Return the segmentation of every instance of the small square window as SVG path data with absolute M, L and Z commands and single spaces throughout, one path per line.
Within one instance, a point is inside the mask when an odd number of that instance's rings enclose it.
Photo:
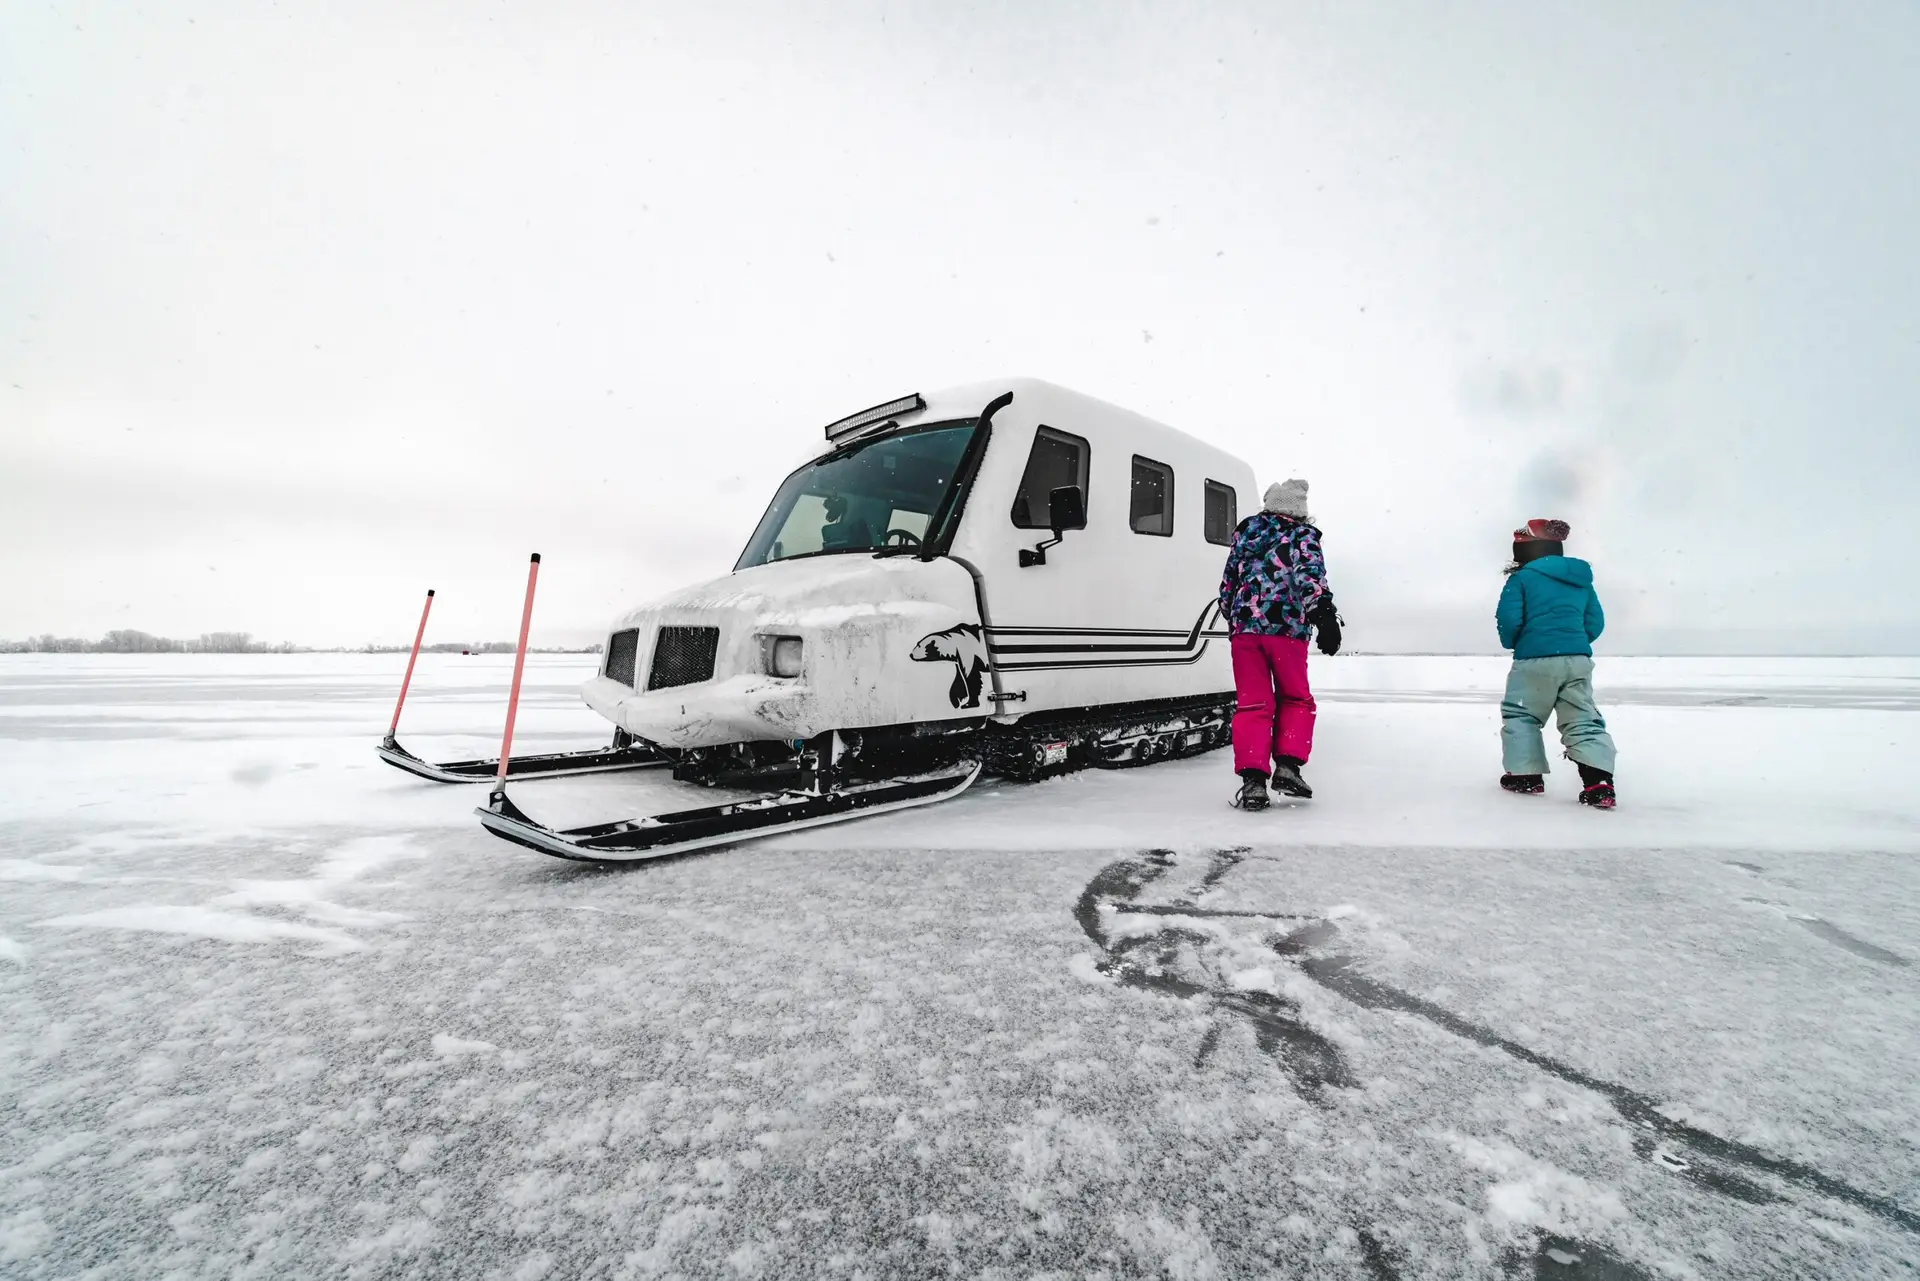
M 1132 477 L 1130 507 L 1130 525 L 1133 532 L 1168 537 L 1173 533 L 1174 472 L 1168 465 L 1135 455 L 1132 461 Z
M 1204 535 L 1207 542 L 1224 546 L 1231 545 L 1237 524 L 1237 496 L 1233 487 L 1208 479 L 1205 483 Z
M 1012 522 L 1018 528 L 1053 529 L 1050 496 L 1055 488 L 1079 487 L 1084 505 L 1087 499 L 1090 447 L 1085 439 L 1043 425 L 1037 431 L 1012 509 Z

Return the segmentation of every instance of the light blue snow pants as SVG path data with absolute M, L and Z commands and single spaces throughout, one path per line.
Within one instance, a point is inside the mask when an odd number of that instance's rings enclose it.
M 1570 759 L 1610 773 L 1614 770 L 1616 749 L 1595 702 L 1592 687 L 1593 659 L 1587 656 L 1569 655 L 1514 660 L 1501 705 L 1503 762 L 1507 774 L 1543 774 L 1550 771 L 1542 734 L 1548 714 L 1553 713 L 1566 754 Z

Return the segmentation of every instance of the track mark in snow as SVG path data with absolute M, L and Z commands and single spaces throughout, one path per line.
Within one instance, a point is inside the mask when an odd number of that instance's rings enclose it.
M 1196 1052 L 1193 1062 L 1194 1069 L 1201 1069 L 1211 1057 L 1217 1046 L 1221 1025 L 1216 1021 L 1209 1025 Z
M 1351 1088 L 1357 1084 L 1336 1045 L 1304 1023 L 1297 1002 L 1269 991 L 1238 989 L 1211 964 L 1187 962 L 1187 956 L 1202 957 L 1218 940 L 1196 930 L 1166 927 L 1148 934 L 1114 938 L 1102 918 L 1103 907 L 1121 913 L 1131 906 L 1141 915 L 1202 918 L 1220 916 L 1286 919 L 1286 914 L 1222 912 L 1138 904 L 1135 900 L 1174 867 L 1172 851 L 1157 849 L 1106 866 L 1090 881 L 1074 907 L 1074 917 L 1086 934 L 1106 955 L 1094 969 L 1121 984 L 1180 998 L 1201 998 L 1248 1021 L 1260 1049 L 1282 1067 L 1302 1098 L 1325 1107 L 1325 1088 Z M 1196 1055 L 1195 1066 L 1203 1064 L 1217 1042 L 1217 1024 Z
M 1672 1151 L 1666 1144 L 1644 1132 L 1634 1138 L 1632 1148 L 1636 1156 L 1711 1191 L 1751 1205 L 1764 1205 L 1776 1203 L 1782 1199 L 1774 1190 L 1728 1170 L 1687 1161 Z
M 1821 918 L 1796 914 L 1791 914 L 1789 918 L 1818 937 L 1850 953 L 1882 964 L 1903 968 L 1912 966 L 1911 960 L 1857 937 Z
M 1210 865 L 1199 882 L 1187 888 L 1183 893 L 1172 900 L 1173 905 L 1183 908 L 1192 906 L 1195 901 L 1215 888 L 1219 880 L 1241 860 L 1235 851 L 1217 851 L 1210 857 Z
M 1755 875 L 1762 875 L 1765 869 L 1758 865 L 1746 862 L 1729 860 L 1724 862 L 1724 865 Z
M 1649 1274 L 1590 1244 L 1548 1234 L 1540 1240 L 1532 1260 L 1536 1281 L 1650 1281 Z
M 1203 891 L 1215 888 L 1220 880 L 1237 865 L 1248 851 L 1248 847 L 1235 847 L 1213 851 L 1210 855 L 1210 867 L 1203 876 L 1200 887 Z
M 1779 1199 L 1777 1193 L 1733 1171 L 1705 1165 L 1708 1160 L 1751 1173 L 1764 1173 L 1862 1210 L 1920 1236 L 1920 1215 L 1887 1198 L 1862 1190 L 1802 1163 L 1773 1156 L 1745 1144 L 1723 1138 L 1667 1116 L 1658 1101 L 1616 1083 L 1604 1081 L 1529 1048 L 1421 998 L 1359 973 L 1352 958 L 1341 954 L 1305 957 L 1301 968 L 1310 977 L 1362 1008 L 1414 1014 L 1476 1044 L 1499 1050 L 1574 1085 L 1605 1097 L 1624 1120 L 1641 1133 L 1634 1150 L 1646 1160 L 1659 1153 L 1658 1139 L 1687 1148 L 1695 1159 L 1676 1171 L 1673 1160 L 1657 1161 L 1663 1167 L 1714 1191 L 1757 1205 Z
M 1820 917 L 1790 910 L 1789 904 L 1779 900 L 1750 895 L 1741 897 L 1740 902 L 1753 908 L 1763 909 L 1792 922 L 1825 941 L 1863 959 L 1898 968 L 1907 968 L 1913 966 L 1913 960 L 1865 940 Z
M 1363 1228 L 1356 1230 L 1363 1261 L 1373 1281 L 1399 1281 L 1399 1274 L 1393 1266 L 1378 1238 L 1373 1232 Z
M 1265 992 L 1245 992 L 1216 997 L 1221 1006 L 1240 1013 L 1252 1023 L 1258 1047 L 1288 1070 L 1297 1090 L 1312 1103 L 1324 1105 L 1324 1087 L 1351 1088 L 1358 1086 L 1337 1046 L 1301 1021 L 1298 1004 L 1288 998 Z
M 1298 956 L 1334 941 L 1338 936 L 1338 930 L 1331 921 L 1317 920 L 1290 933 L 1273 945 L 1273 950 L 1281 956 Z
M 1360 973 L 1353 957 L 1324 950 L 1341 938 L 1331 919 L 1307 918 L 1309 922 L 1269 945 L 1275 954 L 1293 960 L 1305 975 L 1360 1008 L 1413 1014 L 1469 1041 L 1504 1053 L 1607 1100 L 1635 1132 L 1635 1155 L 1699 1186 L 1751 1205 L 1778 1202 L 1781 1194 L 1746 1175 L 1763 1174 L 1837 1200 L 1920 1236 L 1920 1214 L 1796 1161 L 1784 1159 L 1670 1118 L 1654 1098 L 1586 1073 L 1428 1001 Z M 1302 920 L 1292 913 L 1226 913 L 1138 903 L 1139 897 L 1175 867 L 1172 851 L 1156 849 L 1104 866 L 1086 886 L 1072 910 L 1077 924 L 1106 955 L 1092 968 L 1118 983 L 1184 999 L 1202 998 L 1251 1022 L 1259 1047 L 1283 1067 L 1304 1099 L 1324 1105 L 1323 1089 L 1356 1084 L 1337 1046 L 1301 1022 L 1298 1004 L 1271 991 L 1235 990 L 1217 974 L 1186 961 L 1218 941 L 1197 929 L 1165 928 L 1146 934 L 1113 937 L 1102 913 L 1199 918 L 1223 915 Z M 1576 1264 L 1558 1264 L 1541 1253 L 1538 1276 L 1624 1280 L 1645 1275 L 1592 1247 L 1548 1237 L 1551 1247 L 1580 1257 Z M 1217 1022 L 1204 1039 L 1194 1065 L 1203 1066 L 1217 1042 Z M 1836 930 L 1848 940 L 1901 964 L 1910 963 Z
M 1114 903 L 1113 908 L 1117 913 L 1156 916 L 1174 916 L 1204 919 L 1211 918 L 1271 919 L 1318 919 L 1304 914 L 1241 910 L 1219 910 L 1172 904 L 1146 904 Z

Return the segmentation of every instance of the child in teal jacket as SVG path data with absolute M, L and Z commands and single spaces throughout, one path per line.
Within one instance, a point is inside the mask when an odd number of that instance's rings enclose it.
M 1589 563 L 1562 554 L 1571 528 L 1561 520 L 1532 520 L 1514 535 L 1514 561 L 1495 613 L 1501 644 L 1515 654 L 1502 704 L 1503 789 L 1522 794 L 1540 794 L 1549 768 L 1542 733 L 1547 715 L 1553 713 L 1566 755 L 1576 763 L 1583 785 L 1580 802 L 1611 810 L 1616 802 L 1613 780 L 1616 750 L 1592 695 L 1592 643 L 1604 630 L 1604 618 Z

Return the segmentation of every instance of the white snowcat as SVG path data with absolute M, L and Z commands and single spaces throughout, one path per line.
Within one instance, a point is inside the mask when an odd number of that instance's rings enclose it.
M 525 772 L 514 760 L 478 814 L 495 835 L 563 858 L 616 861 L 645 859 L 944 800 L 965 791 L 983 772 L 1025 780 L 1085 766 L 1122 767 L 1205 751 L 1228 742 L 1235 695 L 1216 591 L 1243 497 L 1254 493 L 1253 471 L 1240 459 L 1157 422 L 1045 382 L 1018 378 L 902 397 L 830 424 L 824 452 L 785 479 L 729 575 L 681 590 L 624 615 L 610 632 L 600 673 L 583 687 L 584 700 L 617 728 L 613 748 L 573 758 L 587 769 L 666 764 L 678 780 L 757 791 L 749 800 L 561 831 L 536 823 L 506 796 L 507 777 L 572 771 L 566 757 Z M 483 777 L 489 762 L 461 762 L 462 777 Z

